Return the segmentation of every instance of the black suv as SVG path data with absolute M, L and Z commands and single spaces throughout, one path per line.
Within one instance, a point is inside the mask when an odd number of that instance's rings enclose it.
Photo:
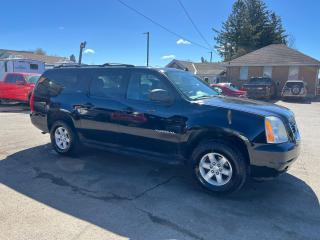
M 189 166 L 198 182 L 207 189 L 220 193 L 231 192 L 241 188 L 249 175 L 258 178 L 274 177 L 286 171 L 299 155 L 300 138 L 293 113 L 286 108 L 250 100 L 218 96 L 216 92 L 190 72 L 173 69 L 162 69 L 139 67 L 128 65 L 106 65 L 98 66 L 63 66 L 46 71 L 40 78 L 31 97 L 31 122 L 43 132 L 50 134 L 53 147 L 60 154 L 78 154 L 81 144 L 96 147 L 101 147 L 114 152 L 128 153 L 166 161 L 179 161 Z

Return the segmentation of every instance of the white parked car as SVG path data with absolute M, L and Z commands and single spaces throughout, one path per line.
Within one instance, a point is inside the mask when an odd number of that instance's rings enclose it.
M 301 80 L 290 80 L 286 82 L 282 90 L 281 96 L 283 97 L 281 98 L 298 98 L 305 99 L 307 96 L 308 91 L 307 90 L 307 83 Z

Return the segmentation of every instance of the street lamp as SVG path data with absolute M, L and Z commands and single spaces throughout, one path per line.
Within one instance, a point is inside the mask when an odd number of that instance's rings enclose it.
M 149 44 L 150 36 L 150 32 L 145 32 L 144 34 L 148 35 L 147 36 L 147 66 L 149 66 Z
M 86 48 L 86 46 L 87 42 L 85 41 L 83 42 L 81 42 L 80 47 L 79 62 L 80 65 L 82 62 L 82 53 L 84 48 Z

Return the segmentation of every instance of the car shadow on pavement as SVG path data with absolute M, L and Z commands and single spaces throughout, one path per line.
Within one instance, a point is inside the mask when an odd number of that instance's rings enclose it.
M 241 239 L 304 239 L 318 239 L 320 232 L 320 215 L 319 200 L 313 190 L 303 181 L 290 174 L 286 174 L 276 180 L 261 183 L 249 182 L 241 192 L 225 197 L 218 197 L 206 192 L 194 182 L 185 167 L 178 165 L 169 165 L 142 159 L 111 154 L 103 151 L 89 150 L 78 158 L 61 157 L 54 152 L 49 144 L 17 152 L 0 161 L 0 183 L 34 200 L 77 218 L 88 222 L 115 234 L 132 239 L 207 239 L 211 238 L 222 239 L 236 238 Z

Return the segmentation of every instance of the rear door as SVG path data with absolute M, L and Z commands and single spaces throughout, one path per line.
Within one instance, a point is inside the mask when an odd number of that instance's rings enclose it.
M 115 68 L 103 68 L 99 69 L 88 69 L 87 72 L 90 77 L 90 84 L 89 93 L 83 104 L 76 107 L 81 120 L 81 128 L 80 133 L 87 141 L 96 141 L 106 145 L 118 145 L 118 129 L 119 119 L 116 118 L 117 114 L 120 110 L 125 108 L 124 100 L 128 77 L 128 73 L 127 69 Z

